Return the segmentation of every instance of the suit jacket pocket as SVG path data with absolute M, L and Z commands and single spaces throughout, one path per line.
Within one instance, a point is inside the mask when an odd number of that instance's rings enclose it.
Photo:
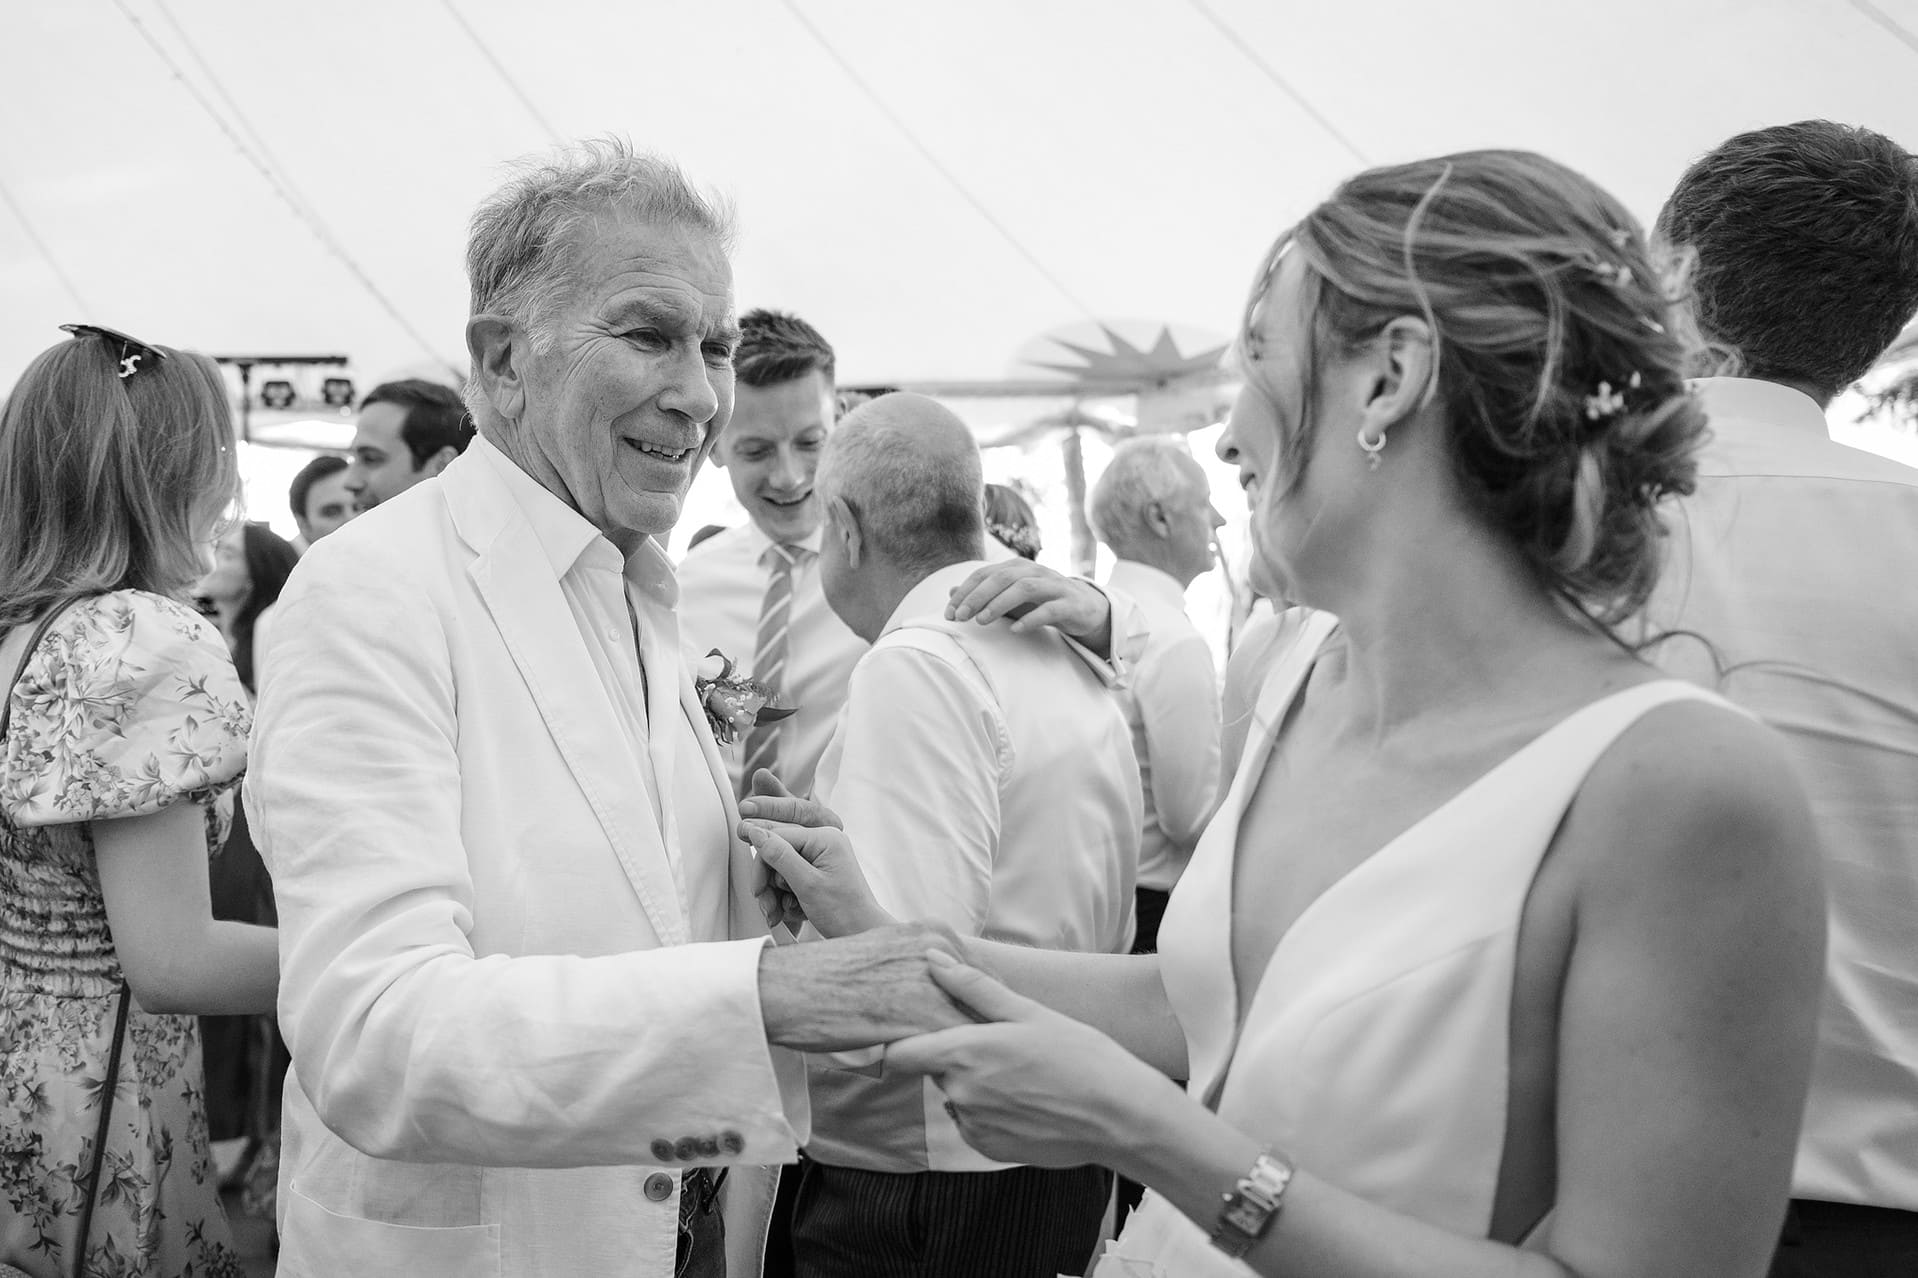
M 281 1278 L 429 1278 L 499 1278 L 501 1272 L 499 1224 L 432 1227 L 394 1224 L 336 1213 L 290 1186 L 278 1272 Z

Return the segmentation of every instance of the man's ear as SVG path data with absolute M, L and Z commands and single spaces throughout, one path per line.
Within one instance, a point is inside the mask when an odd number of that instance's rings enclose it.
M 1407 420 L 1428 405 L 1437 392 L 1436 341 L 1429 326 L 1421 317 L 1401 316 L 1389 322 L 1373 341 L 1369 357 L 1369 378 L 1361 408 L 1366 435 L 1375 437 Z
M 827 499 L 826 511 L 831 534 L 842 538 L 847 550 L 847 563 L 851 569 L 859 568 L 863 544 L 862 533 L 855 514 L 849 504 L 841 497 L 833 496 Z
M 507 317 L 483 313 L 470 319 L 466 328 L 467 344 L 483 397 L 501 417 L 510 422 L 517 422 L 525 410 L 524 362 L 530 351 L 530 343 L 518 323 Z
M 454 460 L 461 454 L 451 444 L 443 447 L 428 460 L 425 469 L 428 476 L 437 476 Z
M 1156 501 L 1151 501 L 1141 511 L 1143 525 L 1155 536 L 1162 540 L 1170 539 L 1172 530 L 1171 523 L 1163 503 Z

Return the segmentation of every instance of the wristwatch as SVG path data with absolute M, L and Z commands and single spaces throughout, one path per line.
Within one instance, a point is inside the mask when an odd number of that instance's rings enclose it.
M 1295 1170 L 1285 1157 L 1274 1150 L 1259 1155 L 1249 1171 L 1239 1179 L 1234 1189 L 1222 1195 L 1222 1209 L 1211 1238 L 1212 1245 L 1234 1259 L 1242 1258 L 1268 1230 L 1281 1209 L 1285 1192 Z

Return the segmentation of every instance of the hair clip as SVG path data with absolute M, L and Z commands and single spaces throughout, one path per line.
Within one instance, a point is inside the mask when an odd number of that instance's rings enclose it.
M 102 326 L 86 324 L 64 324 L 59 327 L 76 338 L 95 337 L 114 345 L 118 353 L 116 357 L 119 364 L 118 377 L 124 381 L 143 369 L 142 361 L 146 361 L 144 367 L 149 368 L 166 358 L 166 353 L 125 334 Z
M 1613 228 L 1609 233 L 1607 238 L 1613 247 L 1619 251 L 1623 251 L 1628 248 L 1631 242 L 1631 233 L 1623 228 Z
M 1587 260 L 1581 263 L 1592 276 L 1615 290 L 1622 290 L 1630 287 L 1635 278 L 1633 271 L 1626 266 L 1601 260 Z
M 1599 381 L 1595 393 L 1584 397 L 1585 418 L 1592 421 L 1602 421 L 1615 416 L 1627 407 L 1624 391 L 1615 390 L 1609 381 Z M 1630 376 L 1625 385 L 1625 390 L 1636 391 L 1642 386 L 1641 375 L 1635 371 Z

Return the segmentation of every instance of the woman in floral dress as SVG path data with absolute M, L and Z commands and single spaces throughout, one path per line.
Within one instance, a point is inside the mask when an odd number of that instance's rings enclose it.
M 28 367 L 0 416 L 0 678 L 6 678 L 4 752 L 0 757 L 0 1262 L 35 1274 L 201 1278 L 242 1273 L 211 1175 L 195 1014 L 270 1012 L 277 981 L 273 930 L 211 920 L 206 859 L 225 837 L 249 722 L 246 698 L 219 633 L 179 599 L 198 576 L 238 482 L 224 385 L 212 360 L 83 327 Z M 122 986 L 132 994 L 116 1076 L 109 1077 Z M 98 1186 L 89 1184 L 101 1114 L 112 1093 Z

